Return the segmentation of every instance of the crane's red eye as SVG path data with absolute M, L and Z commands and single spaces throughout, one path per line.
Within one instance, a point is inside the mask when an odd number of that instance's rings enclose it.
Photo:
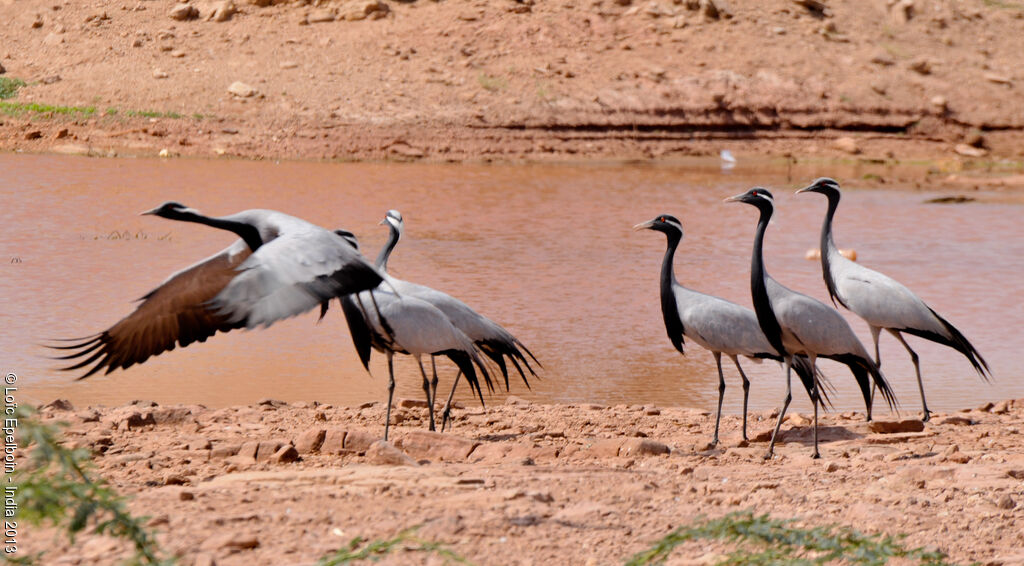
M 666 222 L 666 218 L 662 216 L 663 217 L 659 217 L 659 222 Z

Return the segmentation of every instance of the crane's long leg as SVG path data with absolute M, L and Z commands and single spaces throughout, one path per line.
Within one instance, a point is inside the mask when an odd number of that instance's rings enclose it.
M 870 330 L 872 335 L 875 351 L 875 360 L 876 366 L 880 369 L 881 365 L 880 361 L 879 338 L 881 327 L 870 326 Z M 869 405 L 867 408 L 867 414 L 866 421 L 872 421 L 872 411 L 875 394 L 877 390 L 877 383 L 873 383 Z
M 451 420 L 450 417 L 451 408 L 457 385 L 462 375 L 461 369 L 456 376 L 454 381 L 453 386 L 443 410 L 442 419 L 441 431 L 445 431 L 445 425 Z
M 743 440 L 748 441 L 747 428 L 747 423 L 748 401 L 750 383 L 738 360 L 738 356 L 732 355 L 731 357 L 734 364 L 739 372 L 742 379 L 744 395 L 743 400 Z
M 923 416 L 922 420 L 926 422 L 930 420 L 930 411 L 927 405 L 919 365 L 919 357 L 913 349 L 907 343 L 899 331 L 888 329 L 888 331 L 896 337 L 902 344 L 908 352 L 915 367 L 915 370 L 921 396 L 923 408 Z
M 386 415 L 386 419 L 384 440 L 387 441 L 389 432 L 390 418 L 393 394 L 395 387 L 395 383 L 393 371 L 393 353 L 389 351 L 387 354 L 389 376 L 388 389 L 388 397 Z
M 436 368 L 436 360 L 435 356 L 431 355 L 432 376 L 430 398 L 431 407 L 432 411 L 436 402 L 436 392 L 439 380 Z
M 774 447 L 779 430 L 787 409 L 792 399 L 791 390 L 791 369 L 792 357 L 788 355 L 784 357 L 784 367 L 786 375 L 786 395 L 775 426 L 767 453 L 765 454 L 764 459 L 771 459 L 773 455 Z
M 721 364 L 721 352 L 713 352 L 713 355 L 716 361 L 719 379 L 719 393 L 718 408 L 714 436 L 711 445 L 713 446 L 717 446 L 719 439 L 719 428 L 721 417 L 724 394 L 726 387 Z
M 820 458 L 820 454 L 818 446 L 818 409 L 820 397 L 820 386 L 817 378 L 816 363 L 816 355 L 812 353 L 808 355 L 811 366 L 811 372 L 813 384 L 812 401 L 814 412 L 814 429 L 813 433 L 814 439 L 814 449 L 812 458 L 816 459 Z
M 421 373 L 423 381 L 423 389 L 427 399 L 429 419 L 429 431 L 436 431 L 435 426 L 433 402 L 431 394 L 431 383 L 422 364 L 420 355 L 416 355 L 415 357 Z

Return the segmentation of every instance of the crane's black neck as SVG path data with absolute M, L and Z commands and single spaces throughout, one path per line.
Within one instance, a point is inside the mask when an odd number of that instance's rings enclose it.
M 753 305 L 760 326 L 769 342 L 781 356 L 785 356 L 786 352 L 782 340 L 782 332 L 769 298 L 767 290 L 767 274 L 764 266 L 763 251 L 763 242 L 766 229 L 773 212 L 771 204 L 757 205 L 761 213 L 756 230 L 752 254 L 751 271 L 751 289 Z
M 826 196 L 828 200 L 828 208 L 822 225 L 820 239 L 820 251 L 823 277 L 831 299 L 834 305 L 838 301 L 842 304 L 842 299 L 837 295 L 835 281 L 832 273 L 831 264 L 833 253 L 838 253 L 832 234 L 832 226 L 833 220 L 839 201 L 840 197 L 838 193 L 828 192 Z
M 679 352 L 683 354 L 684 334 L 684 327 L 679 314 L 674 288 L 675 279 L 673 271 L 674 255 L 682 237 L 678 231 L 665 231 L 668 241 L 667 249 L 665 253 L 661 270 L 660 282 L 661 288 L 661 306 L 667 333 L 673 345 Z
M 166 218 L 174 220 L 197 223 L 232 232 L 239 236 L 245 242 L 252 252 L 258 250 L 264 243 L 258 229 L 250 224 L 238 221 L 223 218 L 209 217 L 193 212 L 181 212 L 172 214 L 162 215 Z
M 389 239 L 387 241 L 380 251 L 375 261 L 375 266 L 382 271 L 386 271 L 389 257 L 391 253 L 399 241 L 400 235 L 396 227 L 389 222 L 388 224 L 390 229 Z

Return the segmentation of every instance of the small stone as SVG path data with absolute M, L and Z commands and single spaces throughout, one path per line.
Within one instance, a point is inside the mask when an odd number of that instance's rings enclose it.
M 259 540 L 255 535 L 232 532 L 220 532 L 209 537 L 201 543 L 201 548 L 205 550 L 222 550 L 237 551 L 256 548 L 260 546 Z
M 901 24 L 906 24 L 914 17 L 915 11 L 914 0 L 900 0 L 890 4 L 890 14 L 893 20 Z
M 425 458 L 433 460 L 450 461 L 464 461 L 479 444 L 478 442 L 449 434 L 420 430 L 411 432 L 395 442 L 396 446 L 414 458 Z
M 270 456 L 269 461 L 276 463 L 289 463 L 297 461 L 299 458 L 299 454 L 295 447 L 289 444 L 288 444 L 281 447 Z
M 242 445 L 241 443 L 229 443 L 227 444 L 219 444 L 214 448 L 211 449 L 210 458 L 226 458 L 234 456 L 238 454 Z
M 828 462 L 824 468 L 826 472 L 831 473 L 836 472 L 839 468 L 838 464 L 834 462 Z
M 238 81 L 234 81 L 228 88 L 229 93 L 241 98 L 246 98 L 254 96 L 257 92 L 255 88 L 245 83 Z
M 890 66 L 895 65 L 895 61 L 888 53 L 884 52 L 879 52 L 874 54 L 870 60 L 871 63 L 883 66 Z
M 255 460 L 257 455 L 260 443 L 256 441 L 249 441 L 242 444 L 240 448 L 237 452 L 238 457 L 250 460 Z
M 344 438 L 344 449 L 359 452 L 365 452 L 371 445 L 379 440 L 379 437 L 365 432 L 355 431 L 349 431 Z
M 1005 414 L 1009 412 L 1011 404 L 1011 400 L 1004 400 L 995 404 L 991 410 L 992 413 L 997 414 Z
M 158 156 L 162 158 L 165 158 L 170 156 L 170 152 L 168 149 L 164 148 L 158 152 Z
M 963 143 L 976 148 L 983 148 L 985 144 L 985 138 L 979 131 L 973 130 L 966 135 L 963 141 Z M 984 411 L 991 411 L 996 405 L 992 403 L 987 403 L 981 410 Z
M 409 456 L 388 442 L 379 440 L 370 445 L 366 452 L 366 458 L 371 464 L 397 466 L 418 466 L 417 462 Z
M 56 399 L 43 406 L 44 409 L 50 409 L 58 411 L 72 411 L 75 409 L 69 400 L 63 399 Z
M 618 452 L 618 456 L 624 457 L 637 456 L 651 456 L 668 454 L 672 451 L 667 445 L 653 440 L 637 438 L 631 438 L 624 441 L 621 445 Z
M 930 101 L 931 105 L 937 113 L 943 114 L 948 111 L 948 101 L 944 96 L 940 95 L 935 95 Z
M 983 75 L 984 79 L 990 82 L 998 84 L 1009 85 L 1011 84 L 1011 78 L 995 73 L 988 72 Z
M 323 23 L 335 21 L 336 15 L 333 10 L 325 9 L 318 9 L 311 12 L 307 17 L 307 23 Z
M 172 8 L 168 15 L 172 19 L 179 21 L 183 21 L 195 19 L 199 17 L 199 10 L 190 4 L 179 3 Z
M 257 406 L 267 406 L 277 408 L 288 405 L 286 402 L 269 398 L 265 398 L 257 401 Z
M 387 15 L 391 11 L 388 5 L 378 0 L 366 0 L 364 1 L 357 1 L 344 15 L 344 20 L 355 21 L 366 19 L 379 19 Z
M 323 429 L 313 429 L 305 432 L 298 437 L 295 441 L 295 447 L 299 454 L 307 454 L 319 451 L 326 437 L 326 431 Z
M 179 500 L 184 501 L 190 501 L 195 499 L 194 492 L 182 490 L 184 491 L 179 492 Z
M 954 150 L 957 154 L 968 157 L 979 158 L 986 156 L 989 152 L 982 148 L 974 147 L 964 143 L 955 145 Z M 951 419 L 961 419 L 961 417 L 950 417 L 945 420 L 948 421 Z M 955 425 L 960 423 L 951 423 Z
M 299 68 L 299 63 L 292 61 L 284 61 L 279 63 L 279 68 L 284 69 L 290 69 Z
M 43 27 L 44 23 L 44 22 L 41 15 L 37 14 L 36 17 L 30 26 L 33 29 L 37 29 Z
M 238 13 L 238 9 L 232 0 L 225 0 L 216 6 L 216 7 L 208 18 L 216 22 L 222 22 L 230 20 L 234 14 Z
M 909 419 L 898 421 L 873 421 L 869 423 L 869 428 L 872 432 L 880 434 L 890 434 L 903 433 L 920 432 L 924 430 L 924 422 L 918 419 Z
M 258 443 L 256 455 L 256 460 L 261 462 L 266 461 L 272 461 L 279 450 L 291 444 L 278 440 L 265 440 Z
M 998 500 L 996 504 L 997 507 L 1004 510 L 1010 510 L 1014 509 L 1017 505 L 1013 498 L 1008 494 L 1003 494 Z
M 861 150 L 854 139 L 850 137 L 840 137 L 834 141 L 832 145 L 837 149 L 846 153 L 853 154 L 859 154 Z
M 145 414 L 137 412 L 132 412 L 125 418 L 120 421 L 116 427 L 120 430 L 131 430 L 140 428 L 146 426 L 153 426 L 157 424 L 151 412 L 146 412 Z
M 705 21 L 710 21 L 717 20 L 724 15 L 722 9 L 716 4 L 715 0 L 700 0 L 699 6 L 699 10 Z
M 919 58 L 912 61 L 907 65 L 909 69 L 921 75 L 929 75 L 932 71 L 932 66 L 930 60 L 923 58 Z
M 153 73 L 152 73 L 154 78 L 159 79 L 164 79 L 169 77 L 168 73 L 160 69 L 154 69 Z
M 320 452 L 326 454 L 343 454 L 347 450 L 351 450 L 344 445 L 347 434 L 346 430 L 339 429 L 330 429 L 325 431 L 325 436 L 319 448 Z M 370 443 L 367 443 L 367 448 Z
M 193 451 L 210 450 L 212 446 L 211 442 L 207 439 L 199 439 L 191 441 L 188 445 L 188 449 Z
M 402 408 L 422 408 L 426 409 L 429 405 L 425 400 L 413 399 L 400 399 L 397 403 L 397 407 Z
M 1024 469 L 1012 469 L 1007 471 L 1007 476 L 1016 479 L 1020 480 L 1024 480 Z
M 190 482 L 183 476 L 176 474 L 169 474 L 163 478 L 164 485 L 184 485 Z

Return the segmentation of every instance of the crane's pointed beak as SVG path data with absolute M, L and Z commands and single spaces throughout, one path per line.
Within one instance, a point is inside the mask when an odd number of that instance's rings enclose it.
M 634 231 L 637 231 L 645 229 L 649 229 L 653 226 L 654 222 L 653 220 L 645 222 L 635 225 L 633 228 Z
M 140 215 L 155 215 L 159 209 L 161 207 L 157 207 L 152 209 L 141 212 Z
M 794 194 L 800 194 L 806 192 L 810 192 L 813 187 L 813 185 L 796 190 Z
M 746 194 L 744 193 L 745 194 L 736 195 L 723 199 L 723 202 L 742 202 L 742 197 Z

